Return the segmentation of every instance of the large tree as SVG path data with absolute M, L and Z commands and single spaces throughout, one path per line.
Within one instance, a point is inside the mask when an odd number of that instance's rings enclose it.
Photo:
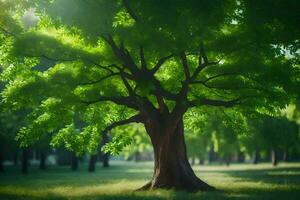
M 153 178 L 141 189 L 158 188 L 170 188 L 190 190 L 209 190 L 214 188 L 197 178 L 188 162 L 184 137 L 184 120 L 204 108 L 213 106 L 229 108 L 236 106 L 236 111 L 259 112 L 274 112 L 283 107 L 299 93 L 299 65 L 297 56 L 299 44 L 298 12 L 299 0 L 266 0 L 258 1 L 236 0 L 159 0 L 140 1 L 136 0 L 100 0 L 90 1 L 76 0 L 14 1 L 4 0 L 0 2 L 8 8 L 1 16 L 2 21 L 8 19 L 10 23 L 1 23 L 2 36 L 5 36 L 2 46 L 1 60 L 7 84 L 6 88 L 2 94 L 6 103 L 16 108 L 27 107 L 34 108 L 28 118 L 29 124 L 21 130 L 18 137 L 24 145 L 39 138 L 42 133 L 59 131 L 54 135 L 53 144 L 64 143 L 66 147 L 79 151 L 97 146 L 101 135 L 116 127 L 130 123 L 142 123 L 153 145 L 155 162 Z M 26 9 L 25 16 L 38 17 L 38 24 L 30 28 L 25 18 L 18 19 Z M 78 115 L 87 126 L 81 131 L 75 126 Z

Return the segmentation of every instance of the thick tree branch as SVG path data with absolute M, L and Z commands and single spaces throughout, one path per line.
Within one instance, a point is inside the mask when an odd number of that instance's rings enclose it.
M 133 116 L 127 119 L 115 122 L 106 127 L 103 131 L 103 133 L 106 133 L 116 127 L 124 125 L 131 123 L 142 123 L 143 121 L 143 119 L 141 115 L 136 115 L 134 116 Z
M 166 126 L 168 130 L 166 131 L 174 132 L 178 124 L 178 123 L 182 118 L 184 114 L 187 110 L 188 109 L 187 105 L 183 104 L 181 101 L 177 101 L 175 106 L 168 118 L 167 122 L 167 126 Z
M 190 72 L 189 67 L 187 61 L 186 54 L 183 52 L 181 52 L 180 55 L 180 57 L 184 71 L 186 79 L 187 82 L 190 78 Z
M 124 73 L 123 75 L 123 71 L 121 71 L 120 74 L 121 74 L 121 78 L 130 96 L 134 99 L 135 99 L 136 95 L 134 91 L 131 87 L 127 80 L 126 79 Z
M 155 97 L 156 97 L 159 108 L 159 112 L 162 113 L 169 113 L 168 107 L 167 106 L 164 101 L 163 97 L 159 92 L 158 90 L 156 93 L 155 91 Z
M 191 77 L 191 80 L 195 80 L 201 71 L 206 68 L 206 67 L 215 65 L 219 64 L 220 61 L 215 61 L 213 62 L 203 63 L 199 65 L 198 66 Z
M 142 97 L 136 94 L 134 89 L 132 89 L 132 88 L 126 79 L 126 78 L 123 73 L 123 68 L 121 72 L 120 70 L 121 78 L 127 90 L 132 101 L 136 106 L 140 112 L 145 114 L 146 115 L 151 115 L 155 112 L 155 108 L 151 102 L 145 97 Z
M 178 96 L 176 95 L 178 94 L 174 94 L 164 89 L 160 82 L 154 77 L 153 80 L 154 85 L 156 89 L 162 96 L 170 100 L 176 100 Z
M 189 88 L 190 77 L 190 72 L 188 64 L 187 59 L 185 52 L 181 52 L 179 56 L 184 70 L 185 77 L 185 81 L 182 82 L 182 86 L 179 93 L 178 94 L 176 100 L 176 104 L 174 110 L 172 111 L 173 113 L 180 112 L 178 113 L 182 112 L 179 110 L 185 110 L 184 105 L 183 107 L 183 102 L 186 101 Z M 178 110 L 178 111 L 176 110 L 177 108 Z
M 146 60 L 145 59 L 144 50 L 142 46 L 140 46 L 140 53 L 141 67 L 143 69 L 147 69 Z
M 139 75 L 138 70 L 138 68 L 134 62 L 128 50 L 123 47 L 122 43 L 120 49 L 113 39 L 111 35 L 109 35 L 106 37 L 104 36 L 103 38 L 111 47 L 113 51 L 113 52 L 118 59 L 122 62 L 123 62 L 123 66 L 127 68 L 134 76 L 138 76 Z
M 202 43 L 200 46 L 200 55 L 202 58 L 204 62 L 204 64 L 208 64 L 209 63 L 208 58 L 206 52 L 204 48 L 204 46 Z
M 200 49 L 200 53 L 198 61 L 198 66 L 191 77 L 191 80 L 195 80 L 201 71 L 206 68 L 206 67 L 215 65 L 219 64 L 220 60 L 219 61 L 209 62 L 206 52 L 204 48 L 204 46 L 205 45 L 201 44 Z M 203 63 L 202 61 L 203 59 Z
M 134 12 L 130 6 L 129 2 L 127 1 L 129 0 L 123 0 L 123 4 L 126 10 L 131 17 L 137 22 L 139 21 L 139 19 L 135 12 Z
M 160 59 L 159 60 L 157 63 L 150 71 L 152 74 L 155 74 L 166 61 L 174 56 L 174 54 L 173 54 L 163 57 Z

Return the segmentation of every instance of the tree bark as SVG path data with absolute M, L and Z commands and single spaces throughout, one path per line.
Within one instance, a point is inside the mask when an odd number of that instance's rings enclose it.
M 24 174 L 28 173 L 28 164 L 29 150 L 25 148 L 23 149 L 22 150 L 22 165 L 21 172 Z
M 72 153 L 71 162 L 71 168 L 74 172 L 75 171 L 78 169 L 78 158 L 75 153 Z
M 39 167 L 41 170 L 45 170 L 46 168 L 46 159 L 47 157 L 45 152 L 43 151 L 41 151 L 40 154 L 40 163 Z
M 169 189 L 173 189 L 189 191 L 203 191 L 214 190 L 215 188 L 209 185 L 198 178 L 193 171 L 188 161 L 186 152 L 186 148 L 184 138 L 183 122 L 182 119 L 178 123 L 174 132 L 169 132 L 169 131 L 157 133 L 151 133 L 151 127 L 146 127 L 147 131 L 150 136 L 153 145 L 154 151 L 154 173 L 151 181 L 145 185 L 138 190 L 143 190 L 159 188 Z
M 89 164 L 88 171 L 90 172 L 94 172 L 95 170 L 96 163 L 97 159 L 97 154 L 93 154 L 95 155 L 91 155 L 89 160 Z
M 272 164 L 273 166 L 277 166 L 278 162 L 278 152 L 277 151 L 273 149 L 271 152 L 271 156 Z

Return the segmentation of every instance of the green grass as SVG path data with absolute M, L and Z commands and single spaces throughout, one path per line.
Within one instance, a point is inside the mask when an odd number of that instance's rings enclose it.
M 152 167 L 151 163 L 135 163 L 113 162 L 109 169 L 105 169 L 98 167 L 96 173 L 90 173 L 86 171 L 86 166 L 82 166 L 78 172 L 72 172 L 66 167 L 50 168 L 46 171 L 42 172 L 37 169 L 30 169 L 29 174 L 25 175 L 20 174 L 19 169 L 10 168 L 4 173 L 0 175 L 0 200 L 11 199 L 15 200 L 22 199 L 54 199 L 88 199 L 111 200 L 119 199 L 126 200 L 134 200 L 138 199 L 149 200 L 175 199 L 178 200 L 201 199 L 296 199 L 300 199 L 300 163 L 286 164 L 281 164 L 275 168 L 269 164 L 249 165 L 233 165 L 229 167 L 223 166 L 198 166 L 194 167 L 196 173 L 201 178 L 220 190 L 216 192 L 206 192 L 190 193 L 161 190 L 143 192 L 132 192 L 137 188 L 142 185 L 151 177 L 152 171 Z

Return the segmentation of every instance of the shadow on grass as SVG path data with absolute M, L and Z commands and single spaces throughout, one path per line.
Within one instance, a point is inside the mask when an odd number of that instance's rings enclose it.
M 267 183 L 276 184 L 300 184 L 300 168 L 290 167 L 281 167 L 279 168 L 258 169 L 242 170 L 234 170 L 230 171 L 226 170 L 222 171 L 216 171 L 219 173 L 230 176 L 230 177 L 237 178 L 236 181 L 244 182 L 247 181 L 251 181 Z M 213 172 L 215 171 L 210 171 Z
M 274 200 L 280 199 L 298 200 L 300 192 L 299 190 L 280 190 L 265 192 L 267 191 L 247 190 L 240 190 L 242 191 L 230 193 L 226 192 L 205 192 L 191 193 L 168 191 L 161 191 L 161 193 L 150 192 L 140 193 L 134 193 L 130 192 L 127 194 L 109 194 L 89 195 L 85 195 L 73 197 L 65 197 L 53 195 L 47 195 L 40 197 L 33 196 L 29 195 L 12 195 L 4 194 L 0 196 L 2 200 L 20 200 L 18 199 L 27 200 L 68 200 L 72 199 L 77 200 L 83 199 L 104 200 L 166 200 L 196 200 L 200 199 L 211 200 L 234 200 L 241 199 L 247 200 L 254 199 L 269 200 L 267 199 Z
M 50 196 L 40 197 L 36 197 L 28 195 L 29 196 L 7 195 L 1 195 L 1 200 L 17 200 L 21 199 L 24 200 L 67 200 L 71 199 L 78 200 L 82 199 L 105 200 L 142 200 L 140 199 L 147 200 L 161 200 L 165 199 L 165 198 L 154 196 L 143 197 L 139 196 L 129 195 L 123 194 L 125 195 L 118 195 L 110 194 L 108 195 L 100 195 L 94 196 L 90 195 L 77 197 L 68 197 L 54 196 L 48 197 Z
M 87 199 L 100 200 L 136 200 L 140 199 L 147 200 L 160 200 L 164 199 L 181 200 L 190 200 L 203 199 L 207 200 L 230 199 L 243 199 L 247 200 L 254 199 L 293 199 L 298 200 L 300 196 L 300 167 L 258 168 L 235 170 L 221 168 L 206 171 L 196 170 L 197 174 L 209 178 L 215 179 L 215 187 L 224 189 L 224 191 L 190 193 L 159 190 L 144 192 L 132 192 L 130 188 L 134 189 L 151 177 L 152 171 L 152 166 L 140 164 L 129 166 L 113 166 L 108 169 L 99 168 L 95 173 L 88 173 L 84 165 L 78 172 L 73 172 L 68 168 L 51 168 L 43 172 L 33 169 L 25 176 L 21 175 L 17 169 L 10 169 L 4 174 L 0 174 L 0 200 L 17 200 L 22 199 L 27 200 L 31 199 L 36 200 L 40 199 L 45 200 Z

